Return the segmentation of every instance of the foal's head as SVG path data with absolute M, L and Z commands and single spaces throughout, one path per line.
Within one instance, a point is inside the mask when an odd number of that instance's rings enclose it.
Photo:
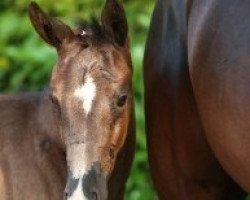
M 41 37 L 48 43 L 56 48 L 58 53 L 58 61 L 53 70 L 51 81 L 51 98 L 56 109 L 60 117 L 62 133 L 65 139 L 68 169 L 68 178 L 65 193 L 66 199 L 75 200 L 85 199 L 92 200 L 99 200 L 107 198 L 107 182 L 115 164 L 118 152 L 122 147 L 126 138 L 132 106 L 132 92 L 131 83 L 132 69 L 128 45 L 128 39 L 127 34 L 128 30 L 127 23 L 124 11 L 120 4 L 114 0 L 107 0 L 101 16 L 101 25 L 97 25 L 94 29 L 90 28 L 74 31 L 62 22 L 54 18 L 47 16 L 35 3 L 31 3 L 29 10 L 31 21 L 34 27 Z

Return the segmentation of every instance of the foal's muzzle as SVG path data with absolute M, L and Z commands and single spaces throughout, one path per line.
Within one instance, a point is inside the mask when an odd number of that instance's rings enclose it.
M 65 195 L 64 195 L 66 200 L 107 200 L 107 194 L 108 196 L 107 187 L 107 180 L 106 176 L 101 172 L 100 162 L 96 163 L 98 162 L 94 163 L 89 171 L 81 177 L 79 178 L 74 178 L 72 173 L 70 171 L 68 178 L 67 185 L 65 191 Z

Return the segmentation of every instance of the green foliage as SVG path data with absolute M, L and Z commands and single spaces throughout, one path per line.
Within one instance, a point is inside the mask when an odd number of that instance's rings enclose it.
M 27 90 L 40 90 L 45 87 L 48 83 L 52 67 L 56 62 L 56 51 L 43 43 L 33 29 L 29 21 L 27 13 L 27 7 L 30 1 L 28 0 L 0 0 L 0 91 L 6 93 Z M 134 67 L 134 80 L 137 126 L 137 146 L 135 159 L 131 175 L 127 184 L 126 199 L 131 200 L 152 200 L 157 199 L 153 191 L 151 181 L 149 177 L 146 149 L 143 103 L 142 64 L 144 48 L 146 37 L 154 2 L 154 0 L 148 0 L 146 4 L 144 0 L 123 0 L 127 14 L 129 25 L 131 41 L 131 49 Z M 53 16 L 57 16 L 64 21 L 72 24 L 80 18 L 88 20 L 93 16 L 99 16 L 104 0 L 53 0 L 36 0 L 40 5 Z

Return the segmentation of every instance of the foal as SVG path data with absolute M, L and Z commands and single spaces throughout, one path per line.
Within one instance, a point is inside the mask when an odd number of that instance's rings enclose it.
M 133 157 L 135 140 L 132 83 L 132 67 L 128 41 L 128 28 L 124 8 L 115 0 L 107 0 L 101 16 L 101 25 L 91 29 L 74 31 L 62 22 L 45 14 L 35 3 L 30 3 L 29 12 L 31 21 L 38 34 L 49 44 L 56 48 L 58 55 L 58 61 L 53 70 L 50 85 L 50 90 L 46 92 L 30 94 L 31 93 L 11 96 L 0 96 L 0 200 L 7 200 L 11 199 L 18 200 L 58 200 L 64 198 L 70 200 L 88 200 L 123 199 L 125 185 L 130 169 Z

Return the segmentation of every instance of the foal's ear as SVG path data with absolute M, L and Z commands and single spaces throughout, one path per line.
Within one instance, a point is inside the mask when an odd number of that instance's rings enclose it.
M 70 27 L 66 25 L 62 22 L 54 18 L 49 17 L 46 13 L 42 11 L 42 10 L 35 2 L 31 2 L 29 6 L 29 13 L 30 19 L 33 25 L 33 26 L 39 35 L 49 44 L 57 48 L 59 48 L 64 40 L 72 38 L 74 34 Z
M 106 0 L 106 3 L 102 12 L 101 19 L 101 21 L 105 31 L 111 36 L 118 45 L 123 46 L 124 46 L 127 40 L 128 34 L 128 26 L 126 16 L 124 9 L 117 0 Z

